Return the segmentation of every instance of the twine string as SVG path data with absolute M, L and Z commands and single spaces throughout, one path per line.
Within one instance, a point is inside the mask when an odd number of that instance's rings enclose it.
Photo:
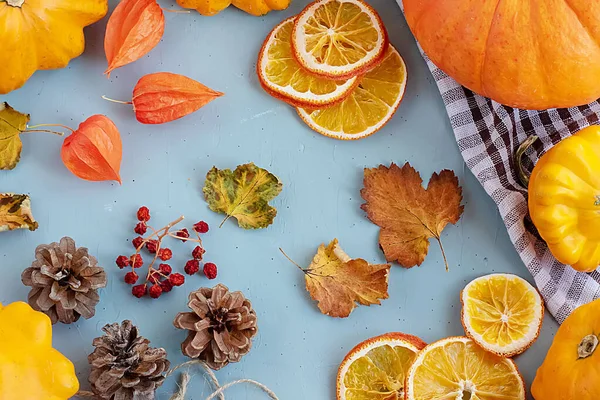
M 200 365 L 209 379 L 213 387 L 214 391 L 204 400 L 212 400 L 216 398 L 219 400 L 225 400 L 224 392 L 228 389 L 239 384 L 250 384 L 260 389 L 273 400 L 280 400 L 270 388 L 263 384 L 254 380 L 248 379 L 242 379 L 231 382 L 221 386 L 214 372 L 209 368 L 207 364 L 199 360 L 192 360 L 176 366 L 167 372 L 165 377 L 168 377 L 178 370 L 185 367 L 190 367 L 194 365 Z M 182 372 L 180 376 L 180 380 L 178 384 L 178 389 L 170 398 L 170 400 L 184 400 L 191 378 L 189 372 Z M 85 391 L 79 391 L 75 397 L 98 399 L 93 392 Z

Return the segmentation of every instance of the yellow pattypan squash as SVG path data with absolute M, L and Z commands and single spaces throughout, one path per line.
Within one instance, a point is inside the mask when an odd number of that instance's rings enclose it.
M 35 311 L 27 304 L 23 302 L 16 302 L 4 307 L 0 303 L 0 400 L 67 400 L 76 394 L 79 388 L 79 383 L 76 377 L 73 364 L 65 357 L 52 347 L 52 326 L 49 317 L 42 313 Z
M 547 243 L 553 255 L 562 263 L 573 266 L 576 270 L 588 272 L 595 270 L 600 264 L 600 126 L 593 126 L 584 129 L 563 140 L 543 155 L 535 166 L 529 182 L 529 209 L 532 220 L 542 237 Z
M 36 70 L 46 70 L 66 67 L 70 60 L 81 55 L 84 49 L 84 41 L 83 28 L 97 21 L 107 14 L 109 0 L 0 0 L 0 94 L 5 94 L 22 86 Z
M 559 329 L 543 363 L 538 370 L 531 389 L 534 400 L 600 400 L 600 347 L 598 346 L 600 337 L 600 299 L 576 309 L 565 321 Z
M 236 7 L 254 16 L 261 16 L 266 14 L 273 10 L 285 10 L 290 4 L 292 0 L 177 0 L 177 3 L 184 8 L 196 9 L 201 14 L 207 16 L 215 15 L 223 10 L 233 4 Z

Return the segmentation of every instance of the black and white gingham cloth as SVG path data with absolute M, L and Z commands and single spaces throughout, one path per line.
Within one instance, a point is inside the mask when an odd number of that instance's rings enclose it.
M 543 152 L 559 142 L 563 138 L 587 126 L 600 123 L 600 103 L 597 101 L 588 105 L 567 109 L 554 109 L 542 111 L 529 111 L 511 108 L 478 95 L 463 87 L 439 69 L 423 54 L 436 82 L 444 103 L 461 153 L 468 167 L 497 205 L 514 247 L 533 276 L 550 312 L 561 324 L 575 308 L 600 297 L 600 272 L 582 273 L 560 263 L 553 257 L 545 243 L 539 238 L 528 215 L 527 190 L 519 184 L 514 163 L 514 155 L 517 147 L 528 137 L 535 134 L 541 139 L 533 145 L 533 150 L 524 157 L 523 166 L 530 171 Z

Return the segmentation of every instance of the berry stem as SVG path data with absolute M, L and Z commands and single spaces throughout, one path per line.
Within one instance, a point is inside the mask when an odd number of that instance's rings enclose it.
M 25 131 L 24 132 L 24 133 L 35 132 L 42 132 L 54 134 L 60 136 L 64 136 L 64 133 L 55 131 L 39 129 L 29 129 Z
M 132 101 L 125 101 L 117 100 L 109 98 L 104 95 L 102 95 L 101 98 L 107 101 L 114 102 L 112 103 L 125 104 L 129 105 L 133 104 Z

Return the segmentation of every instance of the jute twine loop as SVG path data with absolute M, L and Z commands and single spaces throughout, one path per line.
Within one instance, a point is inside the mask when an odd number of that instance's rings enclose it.
M 203 362 L 199 360 L 193 360 L 181 364 L 173 368 L 167 372 L 166 377 L 168 377 L 178 370 L 185 367 L 190 367 L 194 365 L 200 365 L 211 382 L 211 383 L 215 391 L 204 400 L 211 400 L 216 399 L 221 400 L 225 400 L 224 392 L 228 389 L 239 384 L 250 384 L 259 388 L 273 400 L 280 400 L 273 391 L 265 385 L 259 382 L 249 379 L 242 379 L 231 382 L 221 386 L 214 372 Z M 178 389 L 170 398 L 170 400 L 185 400 L 185 396 L 191 379 L 189 372 L 182 372 L 180 376 L 180 380 L 178 384 Z M 98 399 L 93 392 L 86 391 L 79 391 L 75 397 Z

